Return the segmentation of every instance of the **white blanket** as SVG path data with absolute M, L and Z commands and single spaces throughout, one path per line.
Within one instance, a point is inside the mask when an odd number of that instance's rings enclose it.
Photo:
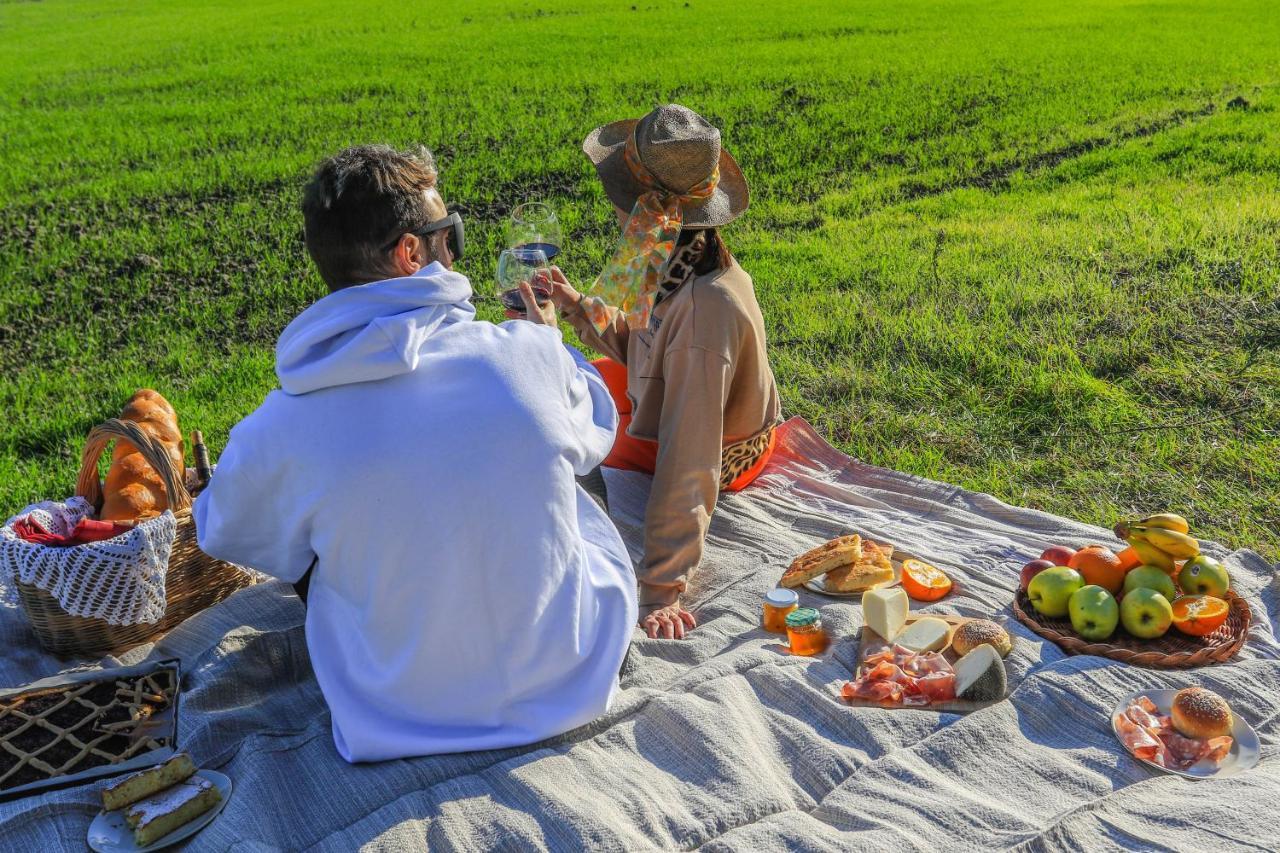
M 851 461 L 828 447 L 801 421 L 784 426 L 778 454 L 756 486 L 723 499 L 691 598 L 702 623 L 687 642 L 636 640 L 624 670 L 622 696 L 608 717 L 560 738 L 524 748 L 350 767 L 334 751 L 327 712 L 310 668 L 301 629 L 303 609 L 282 583 L 251 588 L 183 625 L 156 647 L 130 653 L 128 660 L 179 654 L 187 665 L 181 739 L 199 763 L 230 774 L 237 788 L 224 814 L 192 840 L 190 850 L 486 848 L 816 850 L 1094 849 L 1273 850 L 1280 847 L 1280 721 L 1280 650 L 1273 628 L 1279 612 L 1275 569 L 1254 553 L 1206 549 L 1227 561 L 1235 586 L 1253 606 L 1254 626 L 1244 652 L 1230 664 L 1182 672 L 1139 669 L 1092 657 L 1069 657 L 1009 619 L 1018 645 L 1009 660 L 1011 699 L 967 716 L 847 707 L 834 697 L 854 661 L 861 606 L 803 593 L 804 604 L 818 605 L 839 642 L 818 660 L 789 657 L 757 627 L 760 599 L 794 554 L 847 528 L 885 539 L 953 569 L 958 591 L 929 610 L 1006 617 L 1018 567 L 1047 543 L 1115 542 L 1102 530 L 1008 506 L 984 495 Z M 1221 692 L 1262 737 L 1263 757 L 1256 769 L 1231 779 L 1197 782 L 1159 773 L 1127 756 L 1110 731 L 1108 711 L 1132 689 L 1179 687 L 1193 682 Z M 97 785 L 0 804 L 0 849 L 80 850 L 97 805 Z M 0 610 L 1 682 L 15 685 L 66 666 L 37 652 L 18 611 Z M 611 506 L 629 544 L 638 544 L 646 477 L 611 475 Z

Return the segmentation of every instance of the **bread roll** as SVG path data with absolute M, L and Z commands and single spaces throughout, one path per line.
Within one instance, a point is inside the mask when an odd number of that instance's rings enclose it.
M 964 623 L 957 628 L 953 635 L 952 646 L 957 656 L 965 656 L 982 644 L 991 645 L 1002 658 L 1010 653 L 1012 646 L 1011 639 L 1007 632 L 998 624 L 989 620 L 976 619 Z
M 1206 739 L 1230 735 L 1233 727 L 1233 718 L 1228 703 L 1214 692 L 1198 687 L 1191 687 L 1179 691 L 1174 697 L 1171 715 L 1174 728 L 1185 737 L 1201 739 Z
M 115 445 L 109 470 L 104 485 L 104 503 L 98 518 L 111 521 L 141 520 L 159 515 L 169 508 L 169 500 L 165 492 L 162 479 L 131 443 L 119 439 Z M 177 467 L 182 469 L 184 454 L 182 437 L 173 407 L 156 391 L 142 388 L 133 395 L 120 415 L 120 419 L 136 422 L 142 430 L 161 443 Z

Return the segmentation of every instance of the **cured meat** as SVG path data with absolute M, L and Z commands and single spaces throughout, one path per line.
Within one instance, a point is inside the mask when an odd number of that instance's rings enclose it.
M 1185 770 L 1206 759 L 1219 764 L 1228 754 L 1234 740 L 1230 737 L 1199 739 L 1185 737 L 1176 731 L 1169 716 L 1160 714 L 1158 709 L 1147 696 L 1133 700 L 1125 710 L 1115 716 L 1113 721 L 1120 740 L 1134 756 L 1169 769 Z
M 846 699 L 869 701 L 887 705 L 919 707 L 955 699 L 955 678 L 953 669 L 944 656 L 936 652 L 920 653 L 895 645 L 872 654 L 865 660 L 862 675 L 842 687 L 842 694 Z

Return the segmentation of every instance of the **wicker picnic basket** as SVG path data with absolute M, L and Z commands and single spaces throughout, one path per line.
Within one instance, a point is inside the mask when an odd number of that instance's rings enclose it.
M 1019 590 L 1014 598 L 1013 609 L 1015 616 L 1034 632 L 1056 644 L 1069 654 L 1101 656 L 1138 666 L 1160 669 L 1184 669 L 1225 662 L 1235 656 L 1245 643 L 1251 622 L 1251 612 L 1247 602 L 1231 590 L 1225 596 L 1230 608 L 1228 618 L 1216 631 L 1204 637 L 1189 636 L 1172 627 L 1163 637 L 1149 640 L 1132 637 L 1121 628 L 1106 642 L 1091 642 L 1080 637 L 1074 630 L 1069 619 L 1047 617 L 1035 611 L 1025 591 Z
M 42 647 L 60 656 L 96 656 L 118 653 L 156 638 L 198 612 L 220 602 L 234 592 L 256 582 L 253 576 L 232 564 L 212 558 L 198 549 L 196 528 L 191 512 L 192 496 L 184 484 L 184 471 L 174 463 L 162 446 L 132 421 L 111 419 L 89 432 L 75 493 L 100 510 L 104 498 L 98 472 L 99 459 L 111 442 L 122 439 L 134 445 L 160 476 L 178 525 L 165 578 L 165 614 L 159 622 L 115 625 L 101 619 L 69 615 L 49 592 L 29 584 L 16 583 L 21 604 Z

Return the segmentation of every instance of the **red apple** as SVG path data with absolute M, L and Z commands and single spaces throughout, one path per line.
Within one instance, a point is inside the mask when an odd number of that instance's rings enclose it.
M 1021 589 L 1026 590 L 1031 579 L 1038 573 L 1056 565 L 1054 562 L 1046 559 L 1037 559 L 1028 563 L 1021 569 L 1020 578 Z
M 1055 545 L 1045 550 L 1041 555 L 1040 559 L 1049 561 L 1054 565 L 1061 565 L 1066 566 L 1071 558 L 1076 553 L 1076 549 L 1065 546 Z

